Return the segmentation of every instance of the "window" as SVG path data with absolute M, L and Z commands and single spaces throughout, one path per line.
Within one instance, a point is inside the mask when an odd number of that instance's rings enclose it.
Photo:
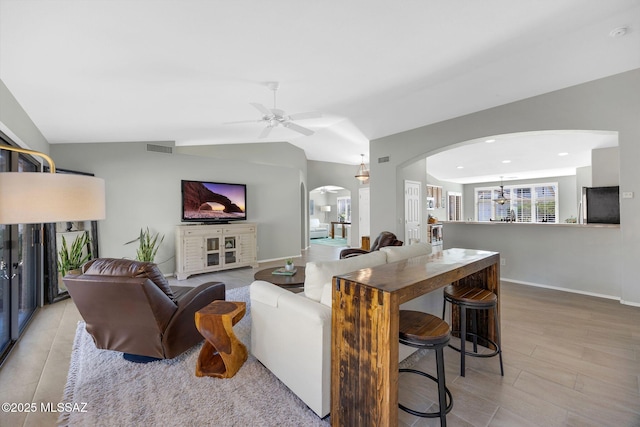
M 338 220 L 343 219 L 344 222 L 351 222 L 351 197 L 337 197 L 337 210 Z
M 447 195 L 448 202 L 447 206 L 448 212 L 448 221 L 462 221 L 462 194 L 455 192 L 448 192 Z
M 558 223 L 558 183 L 541 183 L 539 184 L 513 185 L 504 187 L 504 195 L 507 200 L 502 206 L 494 201 L 500 196 L 500 187 L 480 188 L 475 188 L 476 210 L 477 221 L 496 221 L 513 220 L 517 222 L 538 223 Z

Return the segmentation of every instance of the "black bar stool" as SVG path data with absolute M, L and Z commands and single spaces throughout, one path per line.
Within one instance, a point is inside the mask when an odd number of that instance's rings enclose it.
M 486 289 L 464 285 L 448 285 L 444 290 L 443 314 L 441 318 L 445 318 L 446 305 L 447 301 L 460 307 L 460 331 L 451 331 L 460 334 L 460 349 L 450 345 L 448 346 L 461 353 L 460 375 L 465 377 L 465 356 L 480 357 L 486 358 L 498 355 L 499 357 L 501 375 L 504 376 L 503 364 L 502 357 L 499 321 L 497 309 L 497 298 L 496 294 Z M 489 310 L 493 309 L 496 338 L 496 342 L 486 337 L 478 335 L 478 310 Z M 493 346 L 494 351 L 490 353 L 478 353 L 477 345 L 479 339 L 484 341 L 490 349 L 489 345 Z M 466 320 L 467 309 L 473 309 L 473 315 L 471 318 L 472 332 L 467 332 L 467 318 Z M 466 337 L 471 336 L 473 340 L 473 351 L 466 351 Z
M 416 311 L 402 310 L 399 313 L 399 339 L 400 343 L 419 349 L 432 349 L 436 351 L 437 378 L 424 372 L 413 369 L 400 369 L 399 372 L 406 372 L 418 374 L 428 378 L 436 382 L 438 386 L 439 402 L 439 411 L 428 413 L 416 411 L 399 404 L 399 408 L 415 416 L 429 418 L 440 418 L 441 426 L 446 426 L 446 414 L 451 411 L 453 404 L 452 395 L 446 386 L 443 350 L 450 340 L 450 327 L 445 321 L 430 314 Z

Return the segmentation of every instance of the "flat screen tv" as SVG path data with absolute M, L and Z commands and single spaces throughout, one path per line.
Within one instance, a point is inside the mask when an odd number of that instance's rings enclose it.
M 247 196 L 245 184 L 238 184 L 214 182 L 182 180 L 182 222 L 224 223 L 247 219 L 246 202 Z
M 616 224 L 620 224 L 620 213 L 619 190 L 619 186 L 611 186 L 609 187 L 587 187 L 583 188 L 583 195 L 586 200 L 586 223 Z

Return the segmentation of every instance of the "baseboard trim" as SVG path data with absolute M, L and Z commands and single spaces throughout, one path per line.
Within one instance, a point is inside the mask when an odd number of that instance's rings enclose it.
M 579 294 L 601 298 L 616 300 L 623 304 L 630 305 L 635 305 L 640 306 L 640 304 L 629 302 L 623 301 L 620 297 L 616 296 L 609 295 L 585 291 L 562 287 L 553 286 L 542 284 L 524 281 L 501 277 L 500 280 L 529 286 L 550 289 Z
M 258 260 L 258 263 L 262 263 L 278 261 L 289 259 L 301 258 L 302 256 L 301 254 L 297 254 L 299 255 L 288 256 L 277 258 L 270 259 Z

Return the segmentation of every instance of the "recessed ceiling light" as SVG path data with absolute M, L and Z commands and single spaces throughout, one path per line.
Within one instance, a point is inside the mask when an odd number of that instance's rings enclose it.
M 627 33 L 628 29 L 627 27 L 619 27 L 610 31 L 609 36 L 613 38 L 616 38 L 624 36 Z
M 503 160 L 502 163 L 507 164 L 507 163 L 511 163 L 511 160 Z
M 492 143 L 496 141 L 495 139 L 489 139 L 484 142 L 488 143 Z
M 558 153 L 558 156 L 566 156 L 570 153 L 566 152 L 562 152 Z
M 464 169 L 464 166 L 457 166 L 457 169 Z

